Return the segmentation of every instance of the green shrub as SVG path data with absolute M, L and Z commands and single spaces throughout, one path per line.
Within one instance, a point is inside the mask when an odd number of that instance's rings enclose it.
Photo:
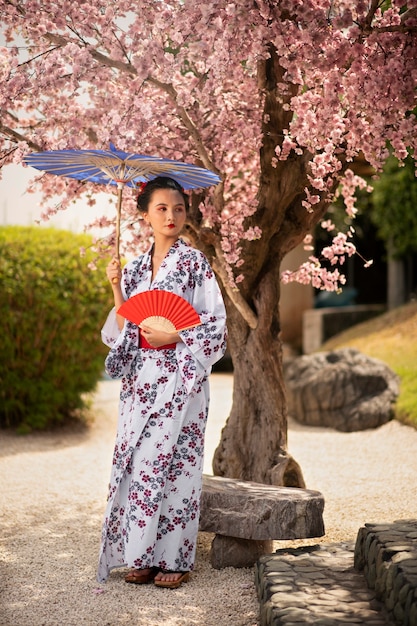
M 92 242 L 91 237 L 49 228 L 25 227 L 0 227 L 0 311 L 3 331 L 0 346 L 0 426 L 17 428 L 22 432 L 46 428 L 69 419 L 76 410 L 84 407 L 83 394 L 94 389 L 103 371 L 103 360 L 107 351 L 100 338 L 100 330 L 112 302 L 103 263 L 99 263 L 98 271 L 91 271 L 87 264 L 93 260 L 93 252 L 88 249 Z M 88 250 L 83 258 L 79 251 L 83 246 Z

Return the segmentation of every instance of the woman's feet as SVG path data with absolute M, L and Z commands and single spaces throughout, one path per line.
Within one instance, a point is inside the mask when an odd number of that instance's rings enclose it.
M 181 586 L 181 584 L 189 581 L 190 572 L 177 572 L 161 570 L 157 574 L 154 579 L 154 584 L 159 587 L 173 589 L 175 589 Z
M 138 584 L 147 584 L 152 582 L 155 578 L 158 572 L 158 568 L 147 568 L 141 570 L 137 569 L 133 569 L 127 574 L 125 578 L 125 582 L 129 583 Z
M 174 589 L 180 587 L 182 583 L 188 582 L 189 578 L 189 572 L 176 572 L 164 570 L 160 570 L 155 567 L 150 568 L 141 569 L 132 569 L 125 577 L 125 582 L 136 584 L 147 584 L 153 582 L 158 587 Z

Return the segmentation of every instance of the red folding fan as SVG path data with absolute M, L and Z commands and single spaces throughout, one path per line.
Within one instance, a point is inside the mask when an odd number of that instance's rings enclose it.
M 150 290 L 138 294 L 131 297 L 121 305 L 117 312 L 120 315 L 139 326 L 143 324 L 157 330 L 168 332 L 178 331 L 192 328 L 201 324 L 200 317 L 191 305 L 183 298 L 174 293 L 162 290 Z

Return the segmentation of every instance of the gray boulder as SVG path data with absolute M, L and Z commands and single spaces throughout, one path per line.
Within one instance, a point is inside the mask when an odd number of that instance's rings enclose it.
M 306 425 L 331 427 L 339 431 L 348 432 L 358 431 L 378 427 L 392 419 L 394 405 L 399 393 L 399 378 L 386 364 L 379 360 L 368 357 L 355 349 L 348 348 L 330 352 L 321 352 L 295 358 L 285 369 L 285 377 L 289 415 L 301 423 Z

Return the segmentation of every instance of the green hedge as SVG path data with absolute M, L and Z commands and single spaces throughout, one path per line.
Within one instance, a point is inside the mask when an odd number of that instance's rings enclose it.
M 83 394 L 94 389 L 103 371 L 103 361 L 108 349 L 101 343 L 100 329 L 112 304 L 111 293 L 105 275 L 105 262 L 99 264 L 98 271 L 88 269 L 88 263 L 93 260 L 93 252 L 88 249 L 92 243 L 92 237 L 49 228 L 11 226 L 0 228 L 0 312 L 2 323 L 2 340 L 0 344 L 0 426 L 16 428 L 22 432 L 43 429 L 68 420 L 76 410 L 84 407 Z M 86 256 L 80 257 L 81 247 L 87 248 Z

